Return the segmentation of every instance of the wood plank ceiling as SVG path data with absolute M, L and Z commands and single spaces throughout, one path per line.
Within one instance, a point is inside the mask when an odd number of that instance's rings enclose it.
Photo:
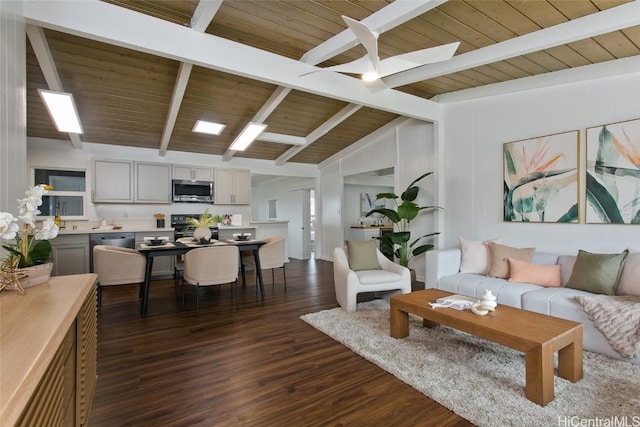
M 277 89 L 277 85 L 197 65 L 192 67 L 181 102 L 171 103 L 181 65 L 178 60 L 46 28 L 44 35 L 64 91 L 73 93 L 84 129 L 82 141 L 162 150 L 163 133 L 169 131 L 167 150 L 224 155 L 226 160 L 233 156 L 317 164 L 398 117 L 395 113 L 369 106 L 360 108 L 301 150 L 280 142 L 256 141 L 245 152 L 229 152 L 229 146 L 248 121 L 252 120 Z M 520 0 L 508 1 L 486 0 L 436 1 L 437 6 L 381 33 L 379 39 L 379 56 L 383 58 L 419 49 L 460 41 L 456 57 L 593 14 L 624 5 L 629 0 Z M 301 59 L 307 52 L 345 30 L 342 14 L 361 21 L 375 13 L 384 14 L 393 2 L 384 0 L 357 1 L 353 0 L 226 0 L 213 2 L 215 16 L 206 26 L 206 33 L 296 60 Z M 640 25 L 635 25 L 541 49 L 415 81 L 389 89 L 425 99 L 438 95 L 505 81 L 633 56 L 640 55 Z M 350 103 L 342 100 L 294 89 L 264 118 L 268 133 L 306 138 Z M 49 86 L 30 43 L 27 50 L 27 133 L 29 137 L 70 139 L 55 129 L 36 91 Z M 190 26 L 200 3 L 195 0 L 107 0 L 109 4 L 186 27 Z M 190 131 L 198 118 L 227 124 L 222 136 L 206 136 Z M 366 51 L 358 45 L 318 64 L 322 67 L 349 62 L 362 56 Z M 167 125 L 171 107 L 178 108 L 174 127 Z

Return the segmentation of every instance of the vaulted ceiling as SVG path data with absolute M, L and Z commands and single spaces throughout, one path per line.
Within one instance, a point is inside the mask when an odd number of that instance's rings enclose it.
M 161 156 L 170 150 L 221 155 L 226 162 L 235 156 L 271 160 L 277 165 L 290 161 L 317 164 L 402 115 L 432 122 L 440 119 L 440 109 L 434 96 L 546 73 L 640 55 L 640 2 L 624 0 L 396 0 L 134 0 L 82 1 L 24 1 L 28 40 L 27 55 L 27 134 L 31 137 L 69 140 L 78 150 L 87 142 L 157 149 Z M 387 89 L 372 93 L 357 76 L 325 71 L 301 75 L 313 69 L 349 62 L 366 54 L 340 16 L 361 20 L 379 33 L 379 58 L 459 41 L 460 45 L 452 60 L 423 66 L 383 78 Z M 55 129 L 37 92 L 38 87 L 73 93 L 84 130 L 82 135 L 61 134 Z M 267 123 L 266 132 L 245 151 L 233 151 L 228 148 L 248 121 Z M 208 136 L 191 132 L 198 118 L 227 124 L 221 136 Z

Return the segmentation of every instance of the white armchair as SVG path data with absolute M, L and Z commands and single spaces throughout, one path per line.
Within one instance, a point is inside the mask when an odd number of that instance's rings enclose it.
M 94 271 L 98 276 L 98 305 L 101 306 L 102 292 L 102 287 L 106 286 L 126 284 L 139 284 L 144 282 L 146 258 L 135 249 L 102 245 L 96 245 L 93 249 Z
M 376 249 L 378 261 L 382 270 L 366 270 L 354 271 L 350 269 L 346 247 L 336 247 L 333 252 L 334 272 L 334 280 L 336 296 L 339 305 L 348 312 L 356 311 L 357 294 L 365 292 L 398 291 L 394 293 L 411 293 L 411 278 L 409 269 L 394 263 L 387 259 L 380 251 Z

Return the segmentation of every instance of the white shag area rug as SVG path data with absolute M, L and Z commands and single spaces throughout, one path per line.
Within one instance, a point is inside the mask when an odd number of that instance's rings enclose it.
M 524 354 L 447 327 L 422 328 L 422 319 L 410 314 L 410 335 L 402 340 L 389 337 L 389 304 L 384 299 L 358 304 L 356 313 L 348 313 L 339 308 L 303 315 L 301 319 L 462 417 L 479 426 L 561 426 L 604 425 L 640 426 L 640 366 L 584 351 L 584 377 L 576 383 L 555 376 L 555 399 L 543 408 L 530 401 L 524 396 L 525 376 Z

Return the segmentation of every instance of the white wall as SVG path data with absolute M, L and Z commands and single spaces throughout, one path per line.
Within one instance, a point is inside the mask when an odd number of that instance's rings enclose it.
M 26 40 L 25 26 L 22 20 L 22 1 L 0 1 L 0 178 L 0 211 L 6 211 L 16 214 L 16 199 L 24 197 L 28 182 L 27 178 L 26 161 Z
M 301 206 L 292 206 L 292 201 L 291 192 L 296 190 L 305 189 L 315 189 L 316 185 L 315 178 L 293 177 L 286 177 L 278 176 L 271 179 L 268 178 L 256 185 L 252 185 L 252 200 L 251 211 L 253 220 L 269 220 L 269 200 L 276 200 L 276 209 L 277 219 L 283 220 L 287 220 L 291 219 L 291 212 L 301 212 Z
M 91 163 L 93 158 L 125 159 L 130 160 L 189 165 L 205 165 L 211 167 L 250 169 L 252 173 L 274 173 L 299 177 L 316 177 L 318 171 L 315 165 L 291 163 L 276 168 L 271 161 L 238 158 L 224 163 L 219 156 L 170 151 L 164 156 L 159 156 L 158 150 L 102 144 L 83 143 L 83 150 L 74 150 L 69 142 L 32 138 L 28 139 L 28 162 L 29 170 L 34 167 L 69 167 L 87 170 L 87 187 L 91 188 L 92 179 L 91 172 Z M 97 221 L 101 218 L 112 219 L 116 222 L 147 219 L 152 220 L 154 213 L 164 213 L 167 217 L 171 214 L 186 213 L 202 213 L 209 205 L 211 214 L 239 213 L 243 215 L 243 222 L 248 223 L 251 217 L 251 207 L 244 205 L 211 205 L 186 203 L 166 204 L 90 204 L 87 214 L 91 221 Z
M 395 181 L 394 190 L 396 194 L 400 194 L 410 182 L 423 173 L 434 170 L 435 158 L 435 125 L 415 120 L 407 120 L 393 127 L 383 129 L 364 139 L 321 165 L 321 201 L 322 247 L 317 254 L 319 258 L 331 260 L 333 248 L 343 244 L 345 223 L 350 224 L 354 219 L 345 217 L 347 203 L 343 181 L 345 176 L 391 167 L 395 170 Z M 435 231 L 435 214 L 424 214 L 415 219 L 411 224 L 412 238 L 416 238 L 425 234 Z M 434 205 L 436 181 L 432 176 L 417 184 L 421 188 L 417 202 L 421 205 Z M 424 280 L 424 255 L 412 259 L 410 266 L 416 270 L 417 280 Z
M 505 244 L 522 247 L 533 246 L 542 251 L 575 254 L 578 249 L 616 252 L 628 247 L 640 249 L 640 225 L 549 224 L 506 223 L 502 221 L 502 145 L 507 142 L 580 129 L 580 161 L 584 166 L 585 128 L 610 123 L 640 118 L 640 71 L 630 74 L 580 81 L 504 94 L 496 91 L 497 95 L 491 96 L 484 90 L 481 98 L 448 103 L 444 105 L 444 130 L 438 147 L 442 154 L 439 165 L 442 192 L 438 202 L 445 207 L 442 247 L 458 246 L 458 236 L 474 239 L 501 238 Z M 581 189 L 584 189 L 584 169 L 581 175 Z M 522 87 L 528 88 L 526 79 L 522 79 Z M 571 81 L 564 72 L 562 81 Z M 580 200 L 584 203 L 584 194 L 580 194 Z M 512 81 L 510 88 L 517 87 Z M 640 145 L 640 141 L 635 141 L 636 147 Z
M 26 153 L 26 48 L 25 27 L 22 18 L 22 1 L 0 1 L 0 211 L 17 214 L 16 200 L 23 197 L 27 188 Z M 4 249 L 0 248 L 0 258 L 4 258 L 5 253 Z

